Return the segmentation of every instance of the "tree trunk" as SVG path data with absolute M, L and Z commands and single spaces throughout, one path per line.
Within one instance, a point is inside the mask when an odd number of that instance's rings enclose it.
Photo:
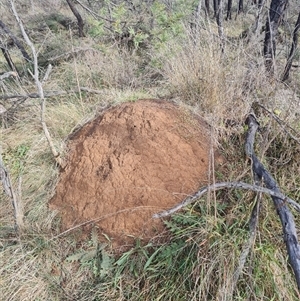
M 244 5 L 243 0 L 239 0 L 238 9 L 238 14 L 241 14 L 239 13 L 244 12 L 244 7 L 243 3 Z
M 269 12 L 267 16 L 266 26 L 266 30 L 264 44 L 264 54 L 265 60 L 266 70 L 272 77 L 274 74 L 274 62 L 276 51 L 276 37 L 278 32 L 278 28 L 282 20 L 288 0 L 272 0 Z
M 200 17 L 202 5 L 202 0 L 199 0 L 195 10 L 195 21 L 194 19 L 195 25 L 195 27 L 196 37 L 199 33 L 199 31 Z
M 218 1 L 219 0 L 213 0 L 214 15 L 214 17 L 216 17 L 218 12 L 218 6 L 219 8 Z
M 205 9 L 207 16 L 209 16 L 210 10 L 210 5 L 209 0 L 205 0 Z
M 220 40 L 221 48 L 223 54 L 224 50 L 224 36 L 223 19 L 223 0 L 218 0 L 218 8 L 216 16 L 216 20 L 218 27 L 218 32 Z
M 76 8 L 73 2 L 71 1 L 73 0 L 66 0 L 71 10 L 75 16 L 77 20 L 78 24 L 79 34 L 80 37 L 85 37 L 85 35 L 83 31 L 84 23 L 82 18 L 80 14 Z
M 231 14 L 232 8 L 232 0 L 228 0 L 227 5 L 227 13 L 226 20 L 231 20 L 232 18 L 232 12 Z
M 285 68 L 282 78 L 282 81 L 284 81 L 288 79 L 290 70 L 294 56 L 296 52 L 298 41 L 298 32 L 300 28 L 300 11 L 297 19 L 293 33 L 293 40 L 290 52 Z

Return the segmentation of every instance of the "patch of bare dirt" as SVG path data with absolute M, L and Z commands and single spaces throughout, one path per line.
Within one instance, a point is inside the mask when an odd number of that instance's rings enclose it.
M 208 174 L 210 141 L 208 128 L 202 120 L 176 105 L 166 101 L 150 100 L 142 100 L 131 103 L 124 103 L 108 109 L 95 119 L 84 126 L 73 135 L 69 142 L 69 154 L 66 167 L 61 173 L 55 195 L 50 202 L 50 208 L 59 210 L 62 220 L 62 230 L 66 230 L 84 222 L 94 220 L 99 230 L 99 234 L 103 233 L 109 236 L 115 245 L 120 246 L 132 242 L 132 237 L 137 237 L 148 240 L 162 230 L 162 221 L 152 219 L 152 214 L 171 207 L 181 201 L 188 195 L 194 192 L 202 185 L 207 183 Z

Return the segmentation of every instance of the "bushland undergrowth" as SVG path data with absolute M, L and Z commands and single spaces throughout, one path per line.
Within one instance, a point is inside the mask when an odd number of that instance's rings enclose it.
M 262 51 L 262 38 L 259 34 L 251 44 L 239 36 L 254 19 L 254 6 L 248 6 L 249 12 L 225 24 L 226 40 L 224 54 L 220 50 L 220 44 L 214 19 L 202 13 L 196 32 L 192 26 L 194 1 L 96 1 L 89 6 L 89 1 L 81 1 L 103 19 L 96 17 L 82 8 L 80 12 L 85 20 L 86 38 L 76 36 L 76 23 L 69 23 L 73 16 L 64 2 L 51 0 L 46 3 L 38 1 L 17 2 L 17 9 L 39 53 L 42 76 L 50 62 L 54 67 L 49 77 L 43 84 L 44 91 L 66 91 L 68 93 L 47 98 L 46 122 L 56 147 L 64 157 L 66 137 L 77 127 L 83 124 L 107 105 L 144 98 L 166 98 L 186 106 L 203 117 L 213 126 L 215 138 L 225 159 L 224 166 L 215 172 L 215 180 L 237 180 L 251 181 L 251 172 L 245 161 L 243 144 L 245 131 L 244 121 L 251 108 L 255 108 L 261 127 L 257 140 L 257 153 L 285 192 L 295 200 L 299 199 L 299 140 L 299 91 L 299 73 L 293 70 L 288 83 L 283 84 L 278 80 L 286 62 L 283 50 L 278 53 L 275 77 L 271 79 L 266 75 Z M 110 247 L 99 242 L 94 233 L 84 242 L 76 244 L 75 233 L 59 234 L 59 218 L 46 206 L 55 188 L 58 172 L 39 121 L 39 99 L 22 97 L 0 101 L 7 111 L 0 115 L 1 129 L 1 149 L 3 160 L 11 175 L 16 194 L 23 200 L 25 228 L 18 235 L 13 228 L 13 211 L 10 201 L 4 193 L 0 192 L 0 286 L 3 300 L 299 300 L 299 294 L 288 263 L 279 220 L 268 197 L 263 198 L 256 239 L 234 293 L 229 294 L 242 247 L 249 235 L 248 223 L 253 205 L 254 193 L 226 190 L 212 194 L 165 221 L 168 231 L 146 244 L 138 239 L 134 248 L 117 255 Z M 0 82 L 1 95 L 24 94 L 36 92 L 29 70 L 32 64 L 23 60 L 17 50 L 12 47 L 11 55 L 21 75 L 18 79 L 11 78 Z M 1 2 L 1 17 L 17 35 L 19 30 L 7 5 Z M 80 87 L 95 89 L 97 93 L 73 91 Z M 0 62 L 1 71 L 8 71 L 8 66 L 2 56 Z M 285 38 L 278 47 L 287 51 Z M 296 222 L 299 227 L 299 214 L 295 213 Z M 270 111 L 257 107 L 258 102 Z M 271 114 L 281 119 L 278 124 Z M 287 22 L 294 20 L 291 13 Z M 6 43 L 5 34 L 0 41 Z

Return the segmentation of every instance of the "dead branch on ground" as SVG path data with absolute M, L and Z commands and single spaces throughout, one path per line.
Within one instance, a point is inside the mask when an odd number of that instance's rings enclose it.
M 271 197 L 275 206 L 276 211 L 280 218 L 282 226 L 284 237 L 284 242 L 285 242 L 289 257 L 289 260 L 295 275 L 296 280 L 299 290 L 300 288 L 300 246 L 298 242 L 297 233 L 295 224 L 293 216 L 286 204 L 285 199 L 284 201 L 276 195 L 272 194 L 271 193 Z M 275 180 L 265 168 L 259 160 L 254 153 L 253 148 L 255 136 L 256 132 L 258 128 L 258 123 L 254 115 L 250 114 L 246 119 L 246 123 L 248 126 L 248 130 L 246 140 L 245 151 L 247 156 L 251 161 L 253 173 L 257 178 L 264 182 L 267 188 L 277 193 L 281 193 L 279 188 Z
M 12 77 L 16 77 L 19 75 L 14 71 L 11 71 L 7 72 L 3 74 L 0 75 L 0 81 L 3 81 L 5 79 L 14 76 Z
M 152 218 L 160 218 L 168 216 L 195 202 L 209 191 L 215 191 L 220 190 L 225 188 L 238 189 L 251 190 L 253 191 L 265 193 L 278 198 L 282 201 L 282 204 L 289 203 L 295 209 L 300 213 L 300 204 L 291 199 L 280 192 L 273 191 L 272 189 L 265 188 L 257 185 L 253 185 L 243 182 L 222 182 L 203 187 L 195 193 L 187 198 L 183 201 L 170 209 L 154 214 Z
M 159 218 L 168 216 L 199 199 L 202 196 L 209 191 L 213 191 L 225 188 L 243 189 L 266 193 L 270 195 L 272 199 L 281 222 L 284 236 L 284 241 L 286 245 L 290 263 L 294 272 L 294 273 L 299 290 L 300 288 L 300 246 L 298 242 L 296 227 L 293 216 L 287 206 L 287 202 L 294 207 L 300 213 L 300 206 L 298 203 L 282 194 L 275 180 L 265 168 L 256 156 L 253 149 L 255 139 L 255 135 L 259 125 L 254 114 L 249 114 L 245 122 L 248 127 L 245 146 L 246 157 L 250 159 L 255 182 L 256 183 L 263 183 L 267 186 L 265 188 L 259 185 L 252 185 L 242 182 L 230 182 L 218 183 L 202 188 L 179 204 L 170 209 L 153 215 L 153 218 Z M 252 217 L 250 221 L 250 237 L 248 241 L 248 245 L 246 244 L 240 257 L 239 265 L 233 278 L 232 289 L 234 288 L 250 250 L 250 244 L 254 242 L 255 235 L 251 233 L 256 230 L 258 208 L 256 211 L 252 211 Z
M 23 56 L 27 61 L 31 61 L 30 57 L 21 43 L 15 36 L 7 27 L 0 19 L 0 27 L 12 40 L 14 44 L 18 47 L 21 52 Z

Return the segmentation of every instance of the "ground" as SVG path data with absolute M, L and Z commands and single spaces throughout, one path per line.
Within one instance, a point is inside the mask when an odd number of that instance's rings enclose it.
M 69 154 L 66 162 L 66 166 L 61 173 L 55 195 L 50 202 L 50 208 L 58 210 L 62 219 L 62 231 L 72 228 L 84 223 L 96 226 L 100 237 L 105 235 L 111 239 L 113 245 L 120 247 L 132 243 L 134 238 L 139 238 L 147 241 L 160 233 L 162 229 L 162 221 L 151 218 L 153 214 L 164 209 L 170 208 L 207 183 L 210 163 L 209 155 L 212 144 L 209 133 L 209 127 L 200 117 L 177 105 L 166 101 L 152 100 L 142 100 L 135 102 L 124 103 L 107 109 L 72 135 L 69 140 Z

